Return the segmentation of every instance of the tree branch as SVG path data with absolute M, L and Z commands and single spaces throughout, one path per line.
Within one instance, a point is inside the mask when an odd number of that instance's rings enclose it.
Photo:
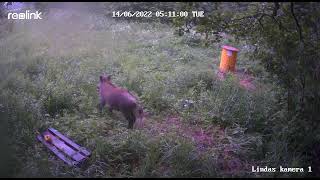
M 264 28 L 264 27 L 261 21 L 262 21 L 262 19 L 265 15 L 264 14 L 258 18 L 258 21 L 261 27 Z
M 274 2 L 275 5 L 273 11 L 273 15 L 274 17 L 277 16 L 277 12 L 280 7 L 279 2 Z
M 294 4 L 295 3 L 291 2 L 291 13 L 294 19 L 299 33 L 300 41 L 304 42 L 303 41 L 303 37 L 302 34 L 301 27 L 296 16 L 294 12 Z

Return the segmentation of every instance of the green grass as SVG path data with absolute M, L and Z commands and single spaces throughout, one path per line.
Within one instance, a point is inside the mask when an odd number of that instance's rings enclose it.
M 190 43 L 190 37 L 178 37 L 174 35 L 174 30 L 167 25 L 150 23 L 122 22 L 101 15 L 63 11 L 63 20 L 52 13 L 48 15 L 48 19 L 35 22 L 15 22 L 14 31 L 0 39 L 1 121 L 6 129 L 3 143 L 11 142 L 6 150 L 7 160 L 1 162 L 7 169 L 0 175 L 14 177 L 240 177 L 255 176 L 244 164 L 255 164 L 264 157 L 264 135 L 270 126 L 269 121 L 277 111 L 273 84 L 263 85 L 257 78 L 256 83 L 262 85 L 256 92 L 250 92 L 239 87 L 236 79 L 230 74 L 224 83 L 216 79 L 215 71 L 218 67 L 222 42 L 208 47 Z M 128 89 L 138 95 L 149 115 L 147 122 L 148 126 L 142 130 L 128 130 L 125 118 L 118 112 L 111 114 L 106 111 L 101 115 L 97 111 L 98 96 L 96 89 L 99 75 L 105 72 L 112 74 L 114 83 Z M 65 165 L 35 139 L 36 133 L 49 127 L 53 127 L 92 151 L 92 156 L 82 168 L 72 168 Z M 214 134 L 215 143 L 205 152 L 199 152 L 193 142 L 171 129 L 163 136 L 153 124 L 166 124 L 166 120 L 171 113 L 180 116 L 184 125 L 192 127 L 196 124 L 203 129 L 213 127 L 222 128 L 220 135 Z M 240 170 L 232 174 L 224 164 L 236 159 L 242 163 Z M 248 59 L 241 55 L 238 59 L 240 67 L 261 69 L 261 67 L 251 67 Z M 194 107 L 184 108 L 182 103 L 185 99 L 194 100 Z M 208 66 L 213 64 L 214 70 Z M 232 152 L 229 156 L 225 151 Z M 154 129 L 158 133 L 151 133 Z

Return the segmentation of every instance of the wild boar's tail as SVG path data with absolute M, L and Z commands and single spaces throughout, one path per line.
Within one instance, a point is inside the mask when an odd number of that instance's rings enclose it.
M 137 101 L 139 101 L 136 95 L 134 94 L 129 91 L 128 92 L 127 90 L 128 94 L 130 94 L 132 98 L 134 98 L 136 105 L 135 109 L 134 107 L 134 113 L 133 111 L 135 118 L 134 127 L 135 129 L 139 129 L 143 128 L 145 119 L 143 109 L 139 102 Z

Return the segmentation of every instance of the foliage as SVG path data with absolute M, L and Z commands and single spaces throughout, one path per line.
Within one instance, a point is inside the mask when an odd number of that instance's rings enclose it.
M 225 3 L 211 2 L 213 9 L 207 9 L 205 18 L 181 18 L 177 20 L 176 25 L 179 28 L 190 25 L 198 32 L 205 33 L 216 36 L 220 33 L 226 33 L 235 36 L 238 40 L 242 40 L 254 48 L 251 53 L 251 59 L 256 59 L 261 63 L 270 74 L 272 79 L 283 88 L 279 94 L 279 101 L 282 104 L 281 111 L 286 111 L 286 120 L 278 121 L 276 127 L 273 132 L 277 133 L 278 128 L 288 128 L 282 134 L 288 143 L 289 152 L 297 153 L 298 151 L 301 156 L 306 153 L 312 160 L 311 154 L 315 145 L 319 140 L 317 134 L 319 127 L 317 122 L 319 119 L 320 96 L 319 91 L 319 53 L 318 49 L 319 45 L 319 35 L 318 31 L 320 14 L 316 9 L 319 8 L 319 3 L 311 2 L 296 3 L 291 2 L 257 3 L 253 2 Z M 189 3 L 187 7 L 204 7 L 208 6 L 204 3 Z

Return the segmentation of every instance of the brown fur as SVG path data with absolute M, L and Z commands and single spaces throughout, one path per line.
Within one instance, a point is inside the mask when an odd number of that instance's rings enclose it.
M 100 100 L 99 107 L 100 113 L 106 104 L 109 108 L 110 113 L 114 109 L 121 112 L 122 112 L 128 121 L 128 128 L 130 129 L 136 127 L 142 126 L 143 116 L 143 111 L 141 107 L 139 105 L 137 101 L 137 98 L 128 91 L 125 89 L 116 86 L 111 82 L 111 78 L 112 77 L 103 75 L 104 76 L 100 76 L 100 81 L 97 88 L 100 98 Z

